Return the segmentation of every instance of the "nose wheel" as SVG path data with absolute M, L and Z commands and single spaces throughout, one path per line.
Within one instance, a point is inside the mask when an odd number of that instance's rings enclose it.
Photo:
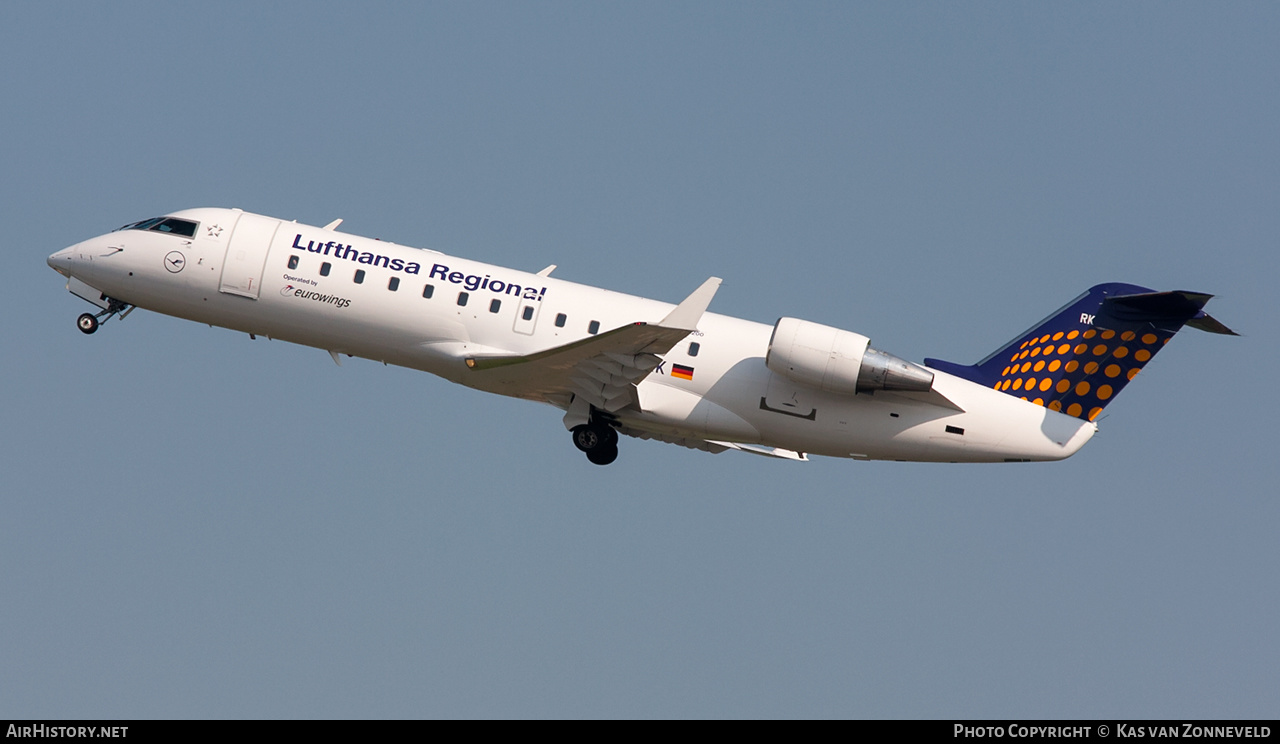
M 618 455 L 617 443 L 618 439 L 618 433 L 613 427 L 596 422 L 576 426 L 571 430 L 572 440 L 575 446 L 586 454 L 589 461 L 597 465 L 607 465 L 615 461 Z
M 77 327 L 83 334 L 92 334 L 96 332 L 101 324 L 117 314 L 122 319 L 130 313 L 134 307 L 118 300 L 108 298 L 108 308 L 97 314 L 84 313 L 77 318 Z

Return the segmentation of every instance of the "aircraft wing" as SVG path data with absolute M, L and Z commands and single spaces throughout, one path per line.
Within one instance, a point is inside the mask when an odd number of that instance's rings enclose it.
M 658 355 L 666 353 L 696 328 L 697 323 L 709 304 L 721 280 L 712 276 L 657 324 L 638 322 L 560 346 L 527 355 L 473 356 L 466 359 L 467 366 L 483 379 L 482 386 L 510 395 L 553 402 L 575 396 L 604 411 L 615 412 L 629 406 L 639 409 L 637 386 L 661 361 Z
M 619 428 L 619 433 L 641 439 L 659 441 L 716 454 L 730 450 L 734 450 L 764 456 L 804 462 L 810 461 L 806 453 L 758 444 L 724 441 L 710 440 L 672 435 L 648 431 L 623 426 Z

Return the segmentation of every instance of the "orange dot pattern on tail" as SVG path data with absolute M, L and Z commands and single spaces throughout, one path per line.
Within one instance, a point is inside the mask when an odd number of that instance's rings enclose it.
M 1008 351 L 1008 362 L 992 387 L 997 390 L 1017 392 L 1024 400 L 1086 420 L 1094 420 L 1101 414 L 1103 407 L 1133 379 L 1171 335 L 1156 331 L 1143 333 L 1098 328 L 1086 330 L 1035 335 L 1023 339 Z

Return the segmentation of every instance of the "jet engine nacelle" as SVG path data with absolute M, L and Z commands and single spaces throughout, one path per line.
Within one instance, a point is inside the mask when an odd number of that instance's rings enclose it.
M 870 347 L 868 337 L 855 333 L 795 318 L 781 318 L 775 325 L 766 357 L 766 366 L 772 371 L 794 381 L 830 392 L 848 394 L 878 390 L 927 391 L 931 389 L 934 374 L 924 368 Z

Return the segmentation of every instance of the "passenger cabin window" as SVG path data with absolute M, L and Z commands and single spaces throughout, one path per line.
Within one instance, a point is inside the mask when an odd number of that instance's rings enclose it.
M 500 309 L 501 303 L 500 299 L 492 299 L 488 310 L 492 313 L 498 313 Z
M 558 313 L 555 319 L 555 327 L 564 327 L 567 320 L 567 316 L 563 313 Z
M 393 292 L 398 290 L 400 279 L 397 277 L 390 277 L 388 284 L 388 289 Z
M 296 269 L 299 263 L 299 257 L 295 255 L 289 257 L 288 264 L 287 264 L 289 269 Z
M 688 349 L 688 355 L 691 357 L 696 357 L 700 350 L 700 346 L 699 342 L 691 342 Z
M 522 316 L 523 320 L 527 321 L 532 320 L 534 314 L 534 310 L 533 306 L 527 306 L 523 309 Z
M 327 262 L 323 262 L 321 266 L 319 272 L 321 276 L 329 276 L 331 268 L 331 264 Z
M 365 278 L 366 273 L 363 269 L 359 269 L 355 271 L 354 279 L 354 283 L 358 284 L 362 284 Z
M 434 286 L 430 284 L 425 284 L 422 295 L 424 299 L 425 298 L 429 299 L 433 296 L 434 290 Z
M 599 321 L 593 320 L 588 324 L 588 333 L 593 335 L 598 333 L 600 326 Z
M 466 292 L 460 292 L 458 296 L 457 303 L 458 306 L 465 306 L 469 298 L 469 294 Z

